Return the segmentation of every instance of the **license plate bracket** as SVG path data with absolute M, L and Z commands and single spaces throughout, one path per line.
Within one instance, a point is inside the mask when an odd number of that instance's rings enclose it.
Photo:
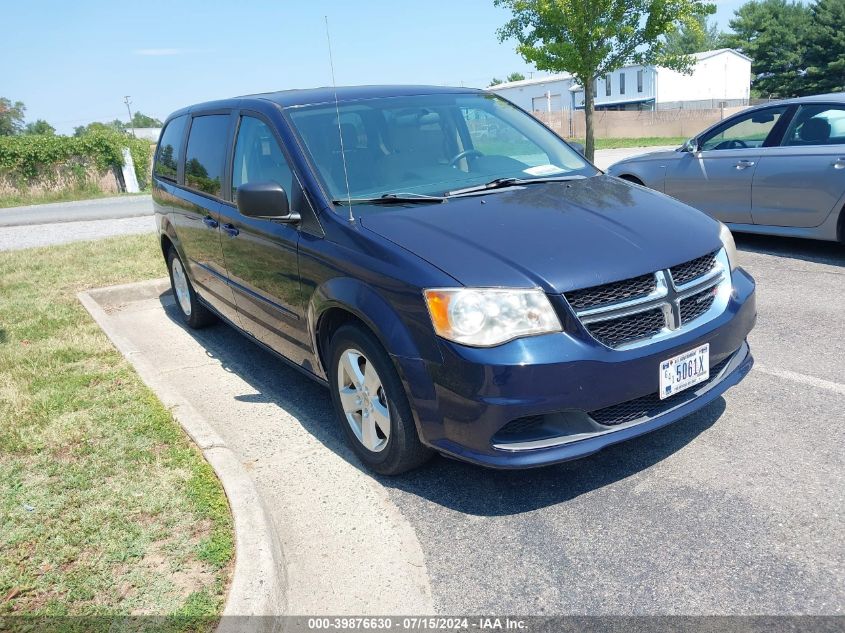
M 660 362 L 659 373 L 660 386 L 659 395 L 661 400 L 665 399 L 682 391 L 708 380 L 710 367 L 709 358 L 709 343 L 706 343 Z

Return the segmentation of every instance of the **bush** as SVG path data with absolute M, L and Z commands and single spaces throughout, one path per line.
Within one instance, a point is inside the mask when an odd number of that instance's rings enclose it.
M 98 170 L 103 171 L 113 167 L 123 167 L 122 148 L 128 147 L 134 163 L 135 172 L 140 186 L 144 188 L 149 180 L 150 152 L 149 142 L 116 131 L 103 129 L 90 132 L 78 137 L 39 135 L 29 135 L 0 137 L 0 174 L 7 174 L 15 181 L 25 183 L 30 182 L 43 174 L 46 168 L 82 162 L 92 162 Z

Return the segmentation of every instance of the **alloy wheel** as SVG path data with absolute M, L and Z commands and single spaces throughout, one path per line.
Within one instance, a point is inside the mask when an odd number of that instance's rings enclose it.
M 347 349 L 340 356 L 338 367 L 338 389 L 341 403 L 346 419 L 358 441 L 369 451 L 380 452 L 388 445 L 391 427 L 390 413 L 384 387 L 375 367 L 359 350 Z

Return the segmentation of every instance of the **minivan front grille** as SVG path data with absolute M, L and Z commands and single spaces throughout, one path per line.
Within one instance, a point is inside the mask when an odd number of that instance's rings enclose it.
M 656 308 L 650 310 L 607 320 L 592 322 L 586 325 L 587 330 L 598 340 L 609 347 L 617 347 L 626 343 L 651 336 L 662 330 L 665 326 L 665 319 L 662 309 Z
M 733 357 L 733 353 L 726 358 L 710 368 L 709 379 L 690 389 L 661 400 L 657 392 L 638 398 L 587 413 L 596 422 L 605 426 L 616 426 L 642 419 L 652 418 L 681 404 L 696 397 L 696 391 L 716 380 L 722 371 Z
M 723 249 L 663 270 L 619 281 L 567 292 L 563 296 L 589 334 L 603 345 L 615 349 L 624 349 L 645 344 L 658 337 L 667 337 L 709 314 L 715 316 L 717 309 L 726 307 L 730 284 L 730 267 Z
M 574 291 L 565 294 L 566 299 L 573 308 L 577 309 L 594 308 L 636 298 L 647 296 L 656 289 L 656 280 L 652 273 L 633 278 Z
M 690 282 L 712 270 L 716 264 L 716 257 L 717 251 L 677 266 L 670 268 L 672 279 L 676 286 L 680 286 Z

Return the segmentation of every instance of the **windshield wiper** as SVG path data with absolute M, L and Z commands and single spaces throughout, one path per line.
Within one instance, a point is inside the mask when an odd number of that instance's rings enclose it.
M 483 184 L 455 190 L 445 193 L 449 197 L 481 192 L 489 190 L 506 188 L 513 186 L 519 186 L 537 183 L 562 182 L 586 178 L 581 175 L 571 175 L 569 176 L 541 177 L 525 179 L 521 178 L 511 177 L 498 178 Z
M 397 204 L 408 204 L 441 203 L 446 201 L 446 197 L 412 193 L 386 193 L 379 197 L 365 198 L 348 198 L 336 199 L 331 202 L 335 205 L 362 204 L 380 204 L 384 205 Z

